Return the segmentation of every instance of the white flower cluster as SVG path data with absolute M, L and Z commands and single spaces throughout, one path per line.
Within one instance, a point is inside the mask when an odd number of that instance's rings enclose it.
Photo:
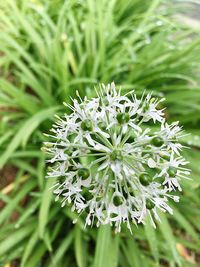
M 50 156 L 48 161 L 51 165 L 49 169 L 47 177 L 54 177 L 58 180 L 54 188 L 54 193 L 62 199 L 62 207 L 67 203 L 71 203 L 72 211 L 76 210 L 78 214 L 85 213 L 86 219 L 86 225 L 93 225 L 108 224 L 114 225 L 117 232 L 121 231 L 121 223 L 125 222 L 131 231 L 131 222 L 136 224 L 143 223 L 146 215 L 150 216 L 153 225 L 155 219 L 159 220 L 158 209 L 172 213 L 172 209 L 168 205 L 168 198 L 178 201 L 178 197 L 170 192 L 181 189 L 179 182 L 189 175 L 189 170 L 183 166 L 187 163 L 180 153 L 182 146 L 178 141 L 183 134 L 177 122 L 170 125 L 165 122 L 163 111 L 156 108 L 163 99 L 159 100 L 152 98 L 150 94 L 138 100 L 133 92 L 121 96 L 121 92 L 116 90 L 114 83 L 105 86 L 103 84 L 97 92 L 98 97 L 88 100 L 86 96 L 83 100 L 79 97 L 79 101 L 73 99 L 73 106 L 67 105 L 71 110 L 71 114 L 58 119 L 52 130 L 51 142 L 45 142 L 45 149 Z M 153 127 L 147 126 L 152 119 Z

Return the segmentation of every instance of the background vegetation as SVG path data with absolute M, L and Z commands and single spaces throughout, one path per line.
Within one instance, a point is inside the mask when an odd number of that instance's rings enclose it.
M 200 37 L 198 32 L 179 24 L 173 16 L 177 11 L 176 5 L 171 1 L 121 0 L 100 1 L 54 0 L 49 1 L 41 0 L 6 0 L 0 2 L 0 164 L 1 170 L 0 213 L 0 266 L 16 266 L 33 267 L 37 266 L 64 267 L 101 267 L 198 266 L 200 247 L 199 233 L 200 229 L 200 178 L 200 150 L 200 81 L 199 77 L 200 63 Z M 171 203 L 174 209 L 174 216 L 161 215 L 162 222 L 155 231 L 148 222 L 145 226 L 133 227 L 133 236 L 125 228 L 116 236 L 108 225 L 99 228 L 84 228 L 84 222 L 81 218 L 76 225 L 71 224 L 74 216 L 68 207 L 60 209 L 60 203 L 55 203 L 50 189 L 51 179 L 45 181 L 45 156 L 40 150 L 42 143 L 45 139 L 42 132 L 48 132 L 55 114 L 64 112 L 63 101 L 69 101 L 75 94 L 77 88 L 81 95 L 94 96 L 94 85 L 100 82 L 107 83 L 113 81 L 125 91 L 133 89 L 139 94 L 144 90 L 153 92 L 156 96 L 166 96 L 167 115 L 169 121 L 179 120 L 186 131 L 192 133 L 182 141 L 191 148 L 184 151 L 192 170 L 191 180 L 184 180 L 180 204 Z

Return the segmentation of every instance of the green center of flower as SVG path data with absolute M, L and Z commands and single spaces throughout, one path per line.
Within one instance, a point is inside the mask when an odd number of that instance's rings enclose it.
M 78 171 L 78 176 L 82 178 L 83 180 L 87 179 L 90 175 L 90 173 L 88 169 L 86 168 L 80 168 Z
M 81 126 L 82 130 L 87 131 L 92 131 L 92 129 L 93 129 L 91 120 L 87 119 L 81 123 Z
M 119 160 L 121 161 L 123 158 L 121 151 L 117 150 L 115 150 L 110 154 L 110 158 L 112 161 Z
M 117 118 L 118 123 L 123 124 L 129 122 L 130 118 L 129 114 L 127 113 L 118 113 L 116 118 Z

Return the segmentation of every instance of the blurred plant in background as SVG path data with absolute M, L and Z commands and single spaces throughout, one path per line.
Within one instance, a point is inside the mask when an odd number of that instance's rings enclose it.
M 80 267 L 151 266 L 198 266 L 200 218 L 199 211 L 200 196 L 199 191 L 200 181 L 199 152 L 200 142 L 198 130 L 200 119 L 200 83 L 199 79 L 200 59 L 200 38 L 198 32 L 180 24 L 173 17 L 176 10 L 174 2 L 157 0 L 151 1 L 139 0 L 83 1 L 7 0 L 0 3 L 0 118 L 0 141 L 1 151 L 0 158 L 1 174 L 9 173 L 9 182 L 1 179 L 0 246 L 0 259 L 2 266 L 16 259 L 20 266 L 76 266 Z M 48 131 L 55 113 L 62 114 L 63 110 L 62 101 L 70 102 L 70 96 L 74 98 L 77 88 L 81 96 L 95 97 L 94 84 L 101 82 L 107 83 L 113 80 L 127 92 L 134 88 L 139 96 L 145 88 L 147 92 L 152 91 L 155 96 L 160 97 L 165 96 L 168 113 L 165 114 L 169 121 L 179 120 L 191 134 L 183 139 L 183 143 L 191 146 L 184 155 L 190 162 L 193 181 L 184 181 L 180 205 L 171 204 L 175 215 L 169 220 L 167 216 L 160 214 L 162 222 L 154 231 L 149 222 L 134 229 L 134 235 L 130 235 L 129 231 L 123 226 L 120 234 L 115 235 L 110 227 L 104 226 L 97 230 L 84 227 L 84 222 L 80 218 L 75 226 L 70 221 L 74 219 L 74 215 L 67 206 L 60 211 L 60 205 L 54 202 L 49 187 L 53 184 L 50 179 L 45 181 L 45 163 L 44 154 L 39 150 L 44 139 L 43 133 Z

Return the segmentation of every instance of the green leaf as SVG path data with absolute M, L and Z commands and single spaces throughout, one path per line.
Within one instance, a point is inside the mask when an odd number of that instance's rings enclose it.
M 150 247 L 151 251 L 156 262 L 157 264 L 159 260 L 159 252 L 157 240 L 156 235 L 156 229 L 154 229 L 152 225 L 149 217 L 147 217 L 146 222 L 146 224 L 144 226 L 145 233 Z
M 42 194 L 41 201 L 41 203 L 39 213 L 39 234 L 40 238 L 44 238 L 45 228 L 49 218 L 49 211 L 51 203 L 53 193 L 52 192 L 51 188 L 55 182 L 55 180 L 53 179 L 48 179 L 46 183 L 46 184 L 45 188 Z
M 22 267 L 26 267 L 27 266 L 26 262 L 27 263 L 29 257 L 34 249 L 34 245 L 35 246 L 37 242 L 39 237 L 38 230 L 37 228 L 32 234 L 29 239 L 23 253 L 21 263 Z
M 86 251 L 87 246 L 86 241 L 83 241 L 83 232 L 81 232 L 81 227 L 80 229 L 79 225 L 76 225 L 75 230 L 75 254 L 78 267 L 84 267 L 88 265 L 86 265 L 87 253 L 87 249 Z
M 138 267 L 143 266 L 142 263 L 142 250 L 140 250 L 135 240 L 134 241 L 134 237 L 131 237 L 130 239 L 129 237 L 126 243 L 124 241 L 123 246 L 123 251 L 128 262 L 130 267 Z
M 45 120 L 53 116 L 55 113 L 59 108 L 60 107 L 55 107 L 51 108 L 45 109 L 37 113 L 26 121 L 23 124 L 13 138 L 10 143 L 7 147 L 6 151 L 1 155 L 0 160 L 0 167 L 2 167 L 7 161 L 12 154 L 17 148 L 21 143 L 25 146 L 30 136 L 35 129 Z
M 184 228 L 187 233 L 191 235 L 193 239 L 200 243 L 199 240 L 199 238 L 196 233 L 193 227 L 183 215 L 179 212 L 177 208 L 174 207 L 174 205 L 171 205 L 173 209 L 173 215 L 174 217 L 180 225 Z
M 108 262 L 108 266 L 112 267 L 116 267 L 118 266 L 119 250 L 120 240 L 120 236 L 119 234 L 115 234 L 115 235 L 111 237 L 111 239 L 109 249 L 109 257 L 107 258 Z
M 161 218 L 161 223 L 159 223 L 159 227 L 166 242 L 167 246 L 171 252 L 171 254 L 173 258 L 178 265 L 179 266 L 181 266 L 180 256 L 179 255 L 176 248 L 176 242 L 174 236 L 172 232 L 172 230 L 167 219 L 166 215 L 160 212 L 159 214 L 160 220 Z
M 27 94 L 18 88 L 17 89 L 14 85 L 3 79 L 0 79 L 0 90 L 1 90 L 12 96 L 15 101 L 26 111 L 31 114 L 37 113 L 39 108 L 36 99 L 32 96 L 28 94 Z
M 64 256 L 66 252 L 70 246 L 73 240 L 74 235 L 74 231 L 72 229 L 70 233 L 66 235 L 66 238 L 64 238 L 59 246 L 54 253 L 53 257 L 52 258 L 52 262 L 49 267 L 53 267 L 58 266 L 59 261 L 63 258 L 64 258 Z
M 20 228 L 21 229 L 17 230 L 0 243 L 0 257 L 4 255 L 10 251 L 14 246 L 18 244 L 24 239 L 27 237 L 28 237 L 35 227 L 36 223 L 34 222 L 29 222 L 29 224 Z
M 25 209 L 23 213 L 18 220 L 15 225 L 16 228 L 22 227 L 21 226 L 24 222 L 25 221 L 31 216 L 29 215 L 32 215 L 38 207 L 39 205 L 39 199 L 35 200 L 37 201 L 31 202 L 30 202 L 29 206 Z
M 10 214 L 15 210 L 18 205 L 19 202 L 36 186 L 36 181 L 34 179 L 30 178 L 25 183 L 25 184 L 22 185 L 19 192 L 16 195 L 9 204 L 7 204 L 5 208 L 1 211 L 0 216 L 0 225 L 9 218 Z
M 93 267 L 95 267 L 110 266 L 107 265 L 109 256 L 109 250 L 111 234 L 111 229 L 109 225 L 103 225 L 98 229 L 97 242 L 95 252 L 94 263 Z

